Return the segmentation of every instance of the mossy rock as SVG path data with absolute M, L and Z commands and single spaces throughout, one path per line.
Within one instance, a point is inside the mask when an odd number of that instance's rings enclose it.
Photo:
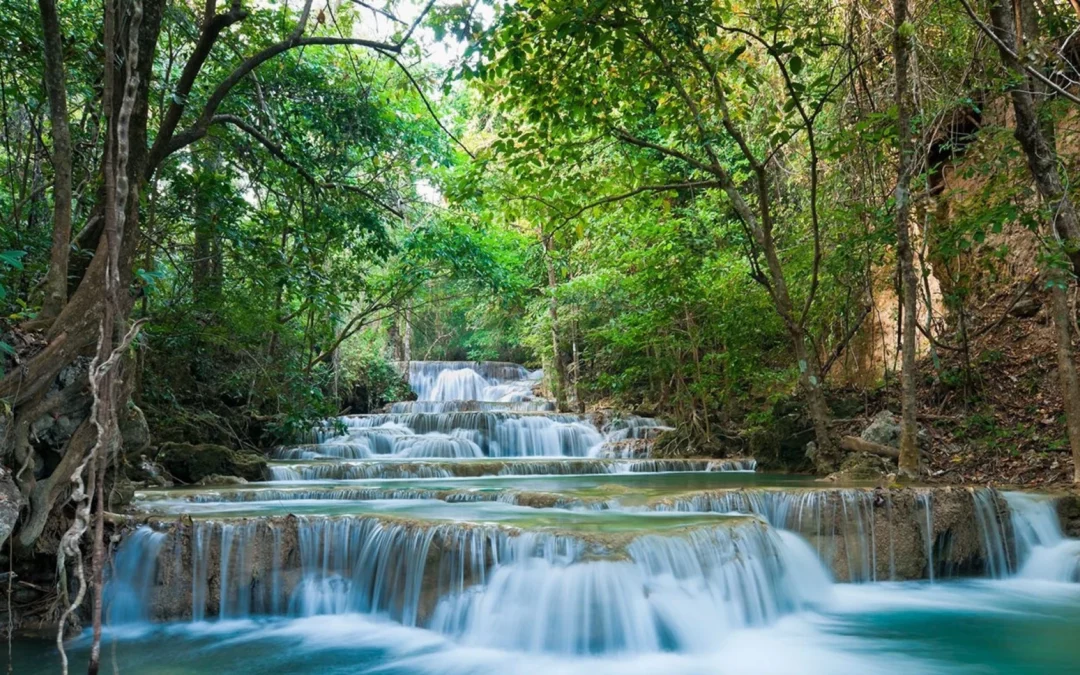
M 157 457 L 158 463 L 170 474 L 178 480 L 188 484 L 195 483 L 209 476 L 237 476 L 249 481 L 260 481 L 268 479 L 269 471 L 265 457 L 253 453 L 233 450 L 225 446 L 210 444 L 166 443 L 160 447 Z
M 845 457 L 838 471 L 828 477 L 833 480 L 880 480 L 897 469 L 885 458 L 868 453 L 851 453 Z

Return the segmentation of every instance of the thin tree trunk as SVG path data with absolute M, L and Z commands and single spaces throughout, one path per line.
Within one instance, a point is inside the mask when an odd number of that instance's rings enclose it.
M 551 334 L 553 353 L 553 364 L 556 372 L 553 382 L 557 409 L 561 412 L 568 412 L 566 395 L 567 391 L 567 378 L 566 365 L 561 355 L 558 323 L 557 278 L 553 258 L 554 245 L 551 237 L 542 237 L 546 253 L 545 258 L 550 296 L 549 301 L 549 316 L 551 324 Z
M 817 448 L 813 460 L 818 473 L 829 473 L 836 470 L 839 464 L 840 456 L 837 446 L 832 437 L 829 426 L 831 415 L 823 391 L 817 354 L 813 354 L 808 347 L 808 337 L 804 328 L 796 317 L 775 243 L 768 231 L 763 229 L 756 234 L 765 257 L 771 283 L 771 294 L 778 313 L 784 321 L 794 349 L 800 374 L 799 383 L 807 402 L 808 412 L 814 429 Z
M 1076 360 L 1072 346 L 1073 336 L 1076 329 L 1068 300 L 1067 285 L 1067 278 L 1063 273 L 1058 273 L 1052 283 L 1051 294 L 1053 318 L 1057 334 L 1057 359 L 1065 413 L 1068 438 L 1074 463 L 1074 483 L 1080 483 L 1080 378 L 1077 373 Z
M 893 43 L 895 66 L 895 100 L 897 108 L 897 130 L 899 141 L 898 179 L 895 191 L 897 244 L 901 280 L 902 310 L 901 408 L 902 412 L 899 470 L 902 476 L 913 477 L 918 473 L 919 456 L 917 442 L 916 411 L 916 331 L 917 309 L 916 300 L 918 290 L 910 231 L 910 188 L 913 159 L 911 136 L 911 114 L 909 100 L 908 65 L 910 54 L 910 37 L 903 34 L 912 28 L 908 20 L 907 0 L 893 0 L 894 20 Z
M 42 23 L 44 42 L 44 61 L 45 87 L 49 102 L 51 133 L 53 143 L 52 160 L 54 172 L 53 199 L 53 227 L 49 269 L 44 284 L 44 299 L 39 318 L 52 319 L 59 314 L 67 300 L 68 266 L 71 232 L 72 206 L 72 154 L 61 31 L 55 0 L 38 0 Z

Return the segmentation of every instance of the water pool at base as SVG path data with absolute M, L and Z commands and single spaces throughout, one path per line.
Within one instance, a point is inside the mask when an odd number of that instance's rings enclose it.
M 151 675 L 302 673 L 337 675 L 356 673 L 476 675 L 500 673 L 635 674 L 680 673 L 846 675 L 877 673 L 1044 675 L 1080 672 L 1080 588 L 1073 584 L 1014 579 L 939 583 L 838 584 L 812 609 L 790 615 L 767 627 L 716 632 L 702 649 L 676 653 L 668 651 L 571 657 L 467 645 L 426 629 L 411 628 L 371 615 L 342 615 L 299 618 L 149 625 L 110 632 L 103 642 L 103 671 Z M 51 640 L 20 639 L 13 644 L 13 673 L 31 675 L 59 672 L 59 656 Z M 85 635 L 69 645 L 73 673 L 83 671 L 88 641 Z

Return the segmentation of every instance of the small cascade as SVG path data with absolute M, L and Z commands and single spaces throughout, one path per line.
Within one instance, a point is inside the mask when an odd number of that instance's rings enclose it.
M 532 399 L 532 390 L 539 380 L 540 373 L 531 373 L 519 364 L 489 362 L 410 361 L 408 365 L 408 382 L 420 402 L 448 402 L 455 403 L 463 401 L 498 402 L 522 402 Z M 450 410 L 440 408 L 431 412 L 449 412 Z
M 556 459 L 530 459 L 520 458 L 471 461 L 441 461 L 433 460 L 401 461 L 311 461 L 291 463 L 284 461 L 270 464 L 271 480 L 282 482 L 324 480 L 399 479 L 425 479 L 497 475 L 501 476 L 578 475 L 686 472 L 752 473 L 757 463 L 751 459 L 719 460 L 669 459 L 660 460 Z
M 279 448 L 274 451 L 274 458 L 280 460 L 296 460 L 325 458 L 356 459 L 386 456 L 409 458 L 428 457 L 463 458 L 483 456 L 507 458 L 514 457 L 586 457 L 606 439 L 586 415 L 545 413 L 487 412 L 465 412 L 415 413 L 394 413 L 345 417 L 338 420 L 347 429 L 345 434 L 327 438 L 321 443 Z
M 465 400 L 457 401 L 408 401 L 391 403 L 390 413 L 396 414 L 468 412 L 493 412 L 497 411 L 512 412 L 555 412 L 555 402 L 544 399 L 533 399 L 525 401 L 506 401 L 502 402 Z
M 270 464 L 271 478 L 275 481 L 349 480 L 370 479 L 413 479 L 448 478 L 454 475 L 447 467 L 426 462 L 420 463 L 342 462 L 316 462 L 301 464 Z
M 1030 551 L 1059 550 L 1064 577 L 1076 558 L 1067 545 L 1054 550 L 1055 543 L 1063 540 L 1051 500 L 1018 493 L 1003 493 L 987 488 L 889 491 L 859 488 L 838 488 L 814 490 L 747 489 L 703 492 L 651 501 L 645 509 L 696 512 L 745 513 L 761 516 L 774 526 L 806 537 L 824 562 L 831 565 L 841 580 L 860 582 L 914 578 L 936 579 L 971 574 L 1000 578 L 1016 573 L 1032 557 Z
M 1062 532 L 1058 515 L 1053 500 L 1042 496 L 1016 492 L 1008 492 L 1003 495 L 1009 509 L 1015 552 L 1019 567 L 1017 575 L 1022 578 L 1069 582 L 1080 581 L 1080 540 L 1066 538 Z
M 935 566 L 933 554 L 934 535 L 932 510 L 933 506 L 932 499 L 933 495 L 931 491 L 927 490 L 923 490 L 916 493 L 916 500 L 923 515 L 923 532 L 925 545 L 927 577 L 932 584 L 935 579 Z
M 157 532 L 143 525 L 125 538 L 116 553 L 103 600 L 104 604 L 103 611 L 108 623 L 114 625 L 144 622 L 149 619 L 150 606 L 146 601 L 157 579 L 158 557 L 166 538 L 166 533 Z
M 1011 555 L 1008 544 L 1008 532 L 1003 525 L 1009 506 L 996 490 L 982 489 L 972 489 L 975 514 L 984 552 L 986 556 L 986 574 L 993 578 L 1002 578 L 1009 575 L 1015 567 L 1015 556 Z
M 859 582 L 876 581 L 879 577 L 875 523 L 875 505 L 878 498 L 871 489 L 786 491 L 774 490 L 746 490 L 699 493 L 691 496 L 656 502 L 649 508 L 693 512 L 747 513 L 762 517 L 772 526 L 807 536 L 819 559 L 829 562 L 838 559 L 846 580 Z
M 657 432 L 663 430 L 670 430 L 674 428 L 663 424 L 659 419 L 634 416 L 619 417 L 605 424 L 602 430 L 606 441 L 613 442 L 636 439 L 648 439 L 654 437 Z
M 684 537 L 646 536 L 635 539 L 627 548 L 628 560 L 580 562 L 529 557 L 498 565 L 487 584 L 444 598 L 435 611 L 432 627 L 470 646 L 572 655 L 652 652 L 664 650 L 705 651 L 728 631 L 771 623 L 784 614 L 807 607 L 827 595 L 831 581 L 803 540 L 762 527 L 696 529 Z

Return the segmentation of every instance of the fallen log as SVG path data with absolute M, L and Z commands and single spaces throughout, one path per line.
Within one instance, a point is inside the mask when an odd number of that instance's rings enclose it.
M 898 459 L 900 453 L 899 449 L 865 440 L 856 436 L 847 435 L 842 437 L 840 441 L 840 445 L 842 449 L 852 452 L 865 452 L 891 458 Z

